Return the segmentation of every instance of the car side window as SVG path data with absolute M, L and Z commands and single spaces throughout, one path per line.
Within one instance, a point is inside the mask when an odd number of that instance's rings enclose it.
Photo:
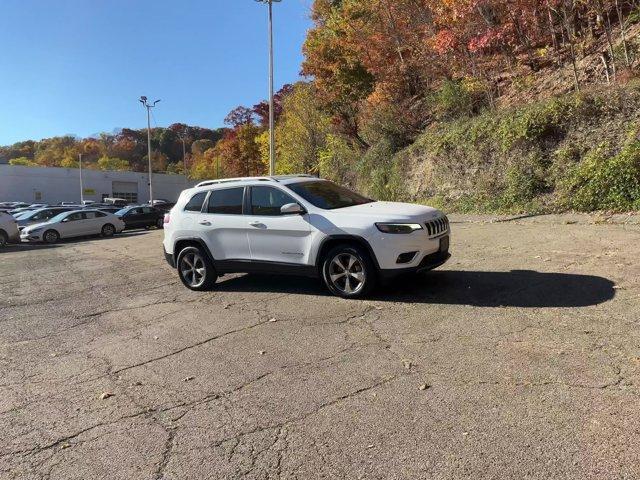
M 208 203 L 207 210 L 208 213 L 217 214 L 226 214 L 241 215 L 242 213 L 243 198 L 244 194 L 244 187 L 232 188 L 216 190 L 211 191 Z
M 262 186 L 255 186 L 251 188 L 251 211 L 252 215 L 274 216 L 281 215 L 281 207 L 287 204 L 296 203 L 295 199 L 278 189 L 272 187 Z
M 143 207 L 143 209 L 142 209 L 144 214 L 149 214 L 154 212 L 154 209 L 149 207 Z
M 96 218 L 97 217 L 106 217 L 106 214 L 103 212 L 94 212 Z
M 185 211 L 196 212 L 200 212 L 202 208 L 207 192 L 199 192 L 192 197 L 186 205 L 184 209 Z
M 69 215 L 66 217 L 68 221 L 75 221 L 82 220 L 83 218 L 83 213 L 79 212 L 78 213 L 74 213 Z
M 85 219 L 92 219 L 96 218 L 96 213 L 94 212 L 84 212 Z

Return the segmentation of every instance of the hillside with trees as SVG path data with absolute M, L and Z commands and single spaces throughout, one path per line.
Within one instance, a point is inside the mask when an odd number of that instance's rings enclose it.
M 623 210 L 640 208 L 640 87 L 637 81 L 640 25 L 640 0 L 314 0 L 311 13 L 313 23 L 304 45 L 303 82 L 285 86 L 276 96 L 276 139 L 277 173 L 308 172 L 339 181 L 380 199 L 434 202 L 450 210 L 533 211 L 568 209 L 586 210 L 601 209 Z M 182 173 L 182 136 L 186 138 L 188 175 L 193 179 L 265 174 L 268 163 L 268 103 L 262 102 L 252 107 L 237 106 L 225 120 L 226 128 L 212 130 L 179 124 L 153 130 L 154 170 Z M 68 137 L 23 142 L 0 149 L 0 155 L 12 163 L 65 166 L 76 166 L 78 151 L 87 154 L 96 168 L 145 170 L 146 140 L 145 131 L 124 130 L 118 134 L 79 140 Z

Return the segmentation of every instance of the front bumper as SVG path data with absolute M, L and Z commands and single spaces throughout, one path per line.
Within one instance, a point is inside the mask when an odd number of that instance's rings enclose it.
M 379 273 L 380 275 L 380 279 L 384 282 L 388 281 L 403 275 L 420 273 L 434 269 L 446 263 L 451 258 L 451 254 L 447 251 L 442 252 L 436 252 L 425 256 L 417 266 L 405 268 L 391 269 L 380 269 Z
M 37 242 L 42 240 L 42 232 L 30 233 L 25 233 L 23 232 L 25 231 L 21 232 L 19 237 L 21 241 L 33 242 Z

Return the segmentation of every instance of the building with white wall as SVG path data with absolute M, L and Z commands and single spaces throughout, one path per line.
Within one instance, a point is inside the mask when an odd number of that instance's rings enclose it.
M 80 202 L 80 170 L 73 168 L 26 167 L 0 164 L 0 201 L 17 201 L 55 204 L 61 202 Z M 107 197 L 123 198 L 133 203 L 145 203 L 149 201 L 148 174 L 135 172 L 89 170 L 84 168 L 82 172 L 84 195 L 85 200 L 99 201 Z M 175 202 L 182 190 L 191 186 L 182 175 L 157 174 L 153 173 L 153 194 L 155 199 L 166 199 Z

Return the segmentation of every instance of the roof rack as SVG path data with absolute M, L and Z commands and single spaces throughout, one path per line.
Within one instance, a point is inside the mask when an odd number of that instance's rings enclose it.
M 196 188 L 218 184 L 233 182 L 254 181 L 273 181 L 277 182 L 283 180 L 294 178 L 317 178 L 316 176 L 307 174 L 299 174 L 295 175 L 282 175 L 272 176 L 250 177 L 225 178 L 223 179 L 207 180 L 199 183 L 194 187 Z

